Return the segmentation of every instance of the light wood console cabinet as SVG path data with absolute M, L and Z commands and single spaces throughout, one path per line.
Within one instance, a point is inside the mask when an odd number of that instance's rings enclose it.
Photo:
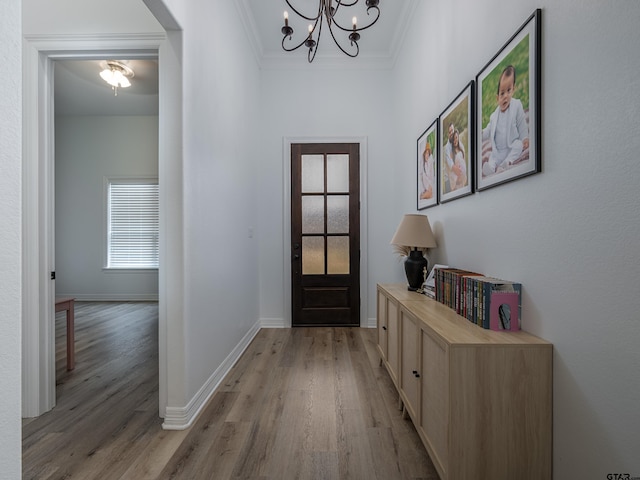
M 381 358 L 399 392 L 400 404 L 411 418 L 439 474 L 442 479 L 535 479 L 551 479 L 552 433 L 552 344 L 525 332 L 497 332 L 483 329 L 472 324 L 449 308 L 423 295 L 407 291 L 405 285 L 379 284 L 377 290 L 378 322 L 378 348 Z

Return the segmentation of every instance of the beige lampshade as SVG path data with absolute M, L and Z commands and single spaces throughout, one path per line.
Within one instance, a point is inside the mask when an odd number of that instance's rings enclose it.
M 418 214 L 405 214 L 390 243 L 393 245 L 406 246 L 404 247 L 431 248 L 437 246 L 436 241 L 433 235 L 427 216 Z

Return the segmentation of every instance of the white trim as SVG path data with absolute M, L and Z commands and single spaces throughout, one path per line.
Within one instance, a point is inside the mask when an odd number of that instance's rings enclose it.
M 243 26 L 251 47 L 255 59 L 259 67 L 261 66 L 263 56 L 264 56 L 261 39 L 259 37 L 257 32 L 259 31 L 256 25 L 255 20 L 250 7 L 248 4 L 248 0 L 239 0 L 234 3 L 238 13 L 240 22 Z
M 261 318 L 259 321 L 261 328 L 288 328 L 286 327 L 284 318 Z
M 178 364 L 184 357 L 182 338 L 183 324 L 182 183 L 182 102 L 181 31 L 167 33 L 123 35 L 27 35 L 23 44 L 23 88 L 24 92 L 23 119 L 24 158 L 23 185 L 23 373 L 23 416 L 30 417 L 42 414 L 55 405 L 55 357 L 53 325 L 53 283 L 49 278 L 49 271 L 53 271 L 53 190 L 53 88 L 52 61 L 58 59 L 96 59 L 124 53 L 130 58 L 159 58 L 160 93 L 159 98 L 159 179 L 161 186 L 161 267 L 159 274 L 159 349 L 160 416 L 164 414 L 169 389 L 168 350 Z M 176 374 L 174 390 L 181 391 L 184 380 Z M 179 347 L 168 349 L 169 337 Z M 167 327 L 167 317 L 172 319 L 171 329 Z
M 183 407 L 175 407 L 167 406 L 163 423 L 162 428 L 166 430 L 184 430 L 190 427 L 197 418 L 199 414 L 207 404 L 209 400 L 216 392 L 221 383 L 234 365 L 241 356 L 260 330 L 260 325 L 258 321 L 245 335 L 223 362 L 213 373 L 188 403 Z
M 54 285 L 49 276 L 55 269 L 53 261 L 53 203 L 52 199 L 53 191 L 52 158 L 53 153 L 52 132 L 53 127 L 49 119 L 53 117 L 52 68 L 50 60 L 25 41 L 23 52 L 23 184 L 23 286 L 22 307 L 23 311 L 22 326 L 22 417 L 33 417 L 51 409 L 55 404 L 55 367 L 54 298 Z
M 84 294 L 64 293 L 60 292 L 59 297 L 69 297 L 73 298 L 78 302 L 86 301 L 87 302 L 158 302 L 160 297 L 156 294 Z
M 284 281 L 283 288 L 283 322 L 285 327 L 291 327 L 292 323 L 291 314 L 291 257 L 290 249 L 291 229 L 291 145 L 297 143 L 358 143 L 360 148 L 360 163 L 359 167 L 360 175 L 359 181 L 360 201 L 360 327 L 368 325 L 367 315 L 368 295 L 368 259 L 367 190 L 367 136 L 360 137 L 283 137 L 283 261 L 283 277 Z

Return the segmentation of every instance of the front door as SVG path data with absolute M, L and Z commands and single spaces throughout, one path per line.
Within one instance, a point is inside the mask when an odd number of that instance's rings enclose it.
M 359 166 L 359 144 L 291 144 L 292 195 L 291 209 L 292 326 L 359 326 L 360 293 L 359 284 L 360 269 Z

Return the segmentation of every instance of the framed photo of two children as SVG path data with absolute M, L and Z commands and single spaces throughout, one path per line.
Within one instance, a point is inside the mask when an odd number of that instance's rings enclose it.
M 541 171 L 540 150 L 540 93 L 541 71 L 540 59 L 541 27 L 540 17 L 541 12 L 538 8 L 476 77 L 477 106 L 476 113 L 476 185 L 478 190 L 482 190 Z

